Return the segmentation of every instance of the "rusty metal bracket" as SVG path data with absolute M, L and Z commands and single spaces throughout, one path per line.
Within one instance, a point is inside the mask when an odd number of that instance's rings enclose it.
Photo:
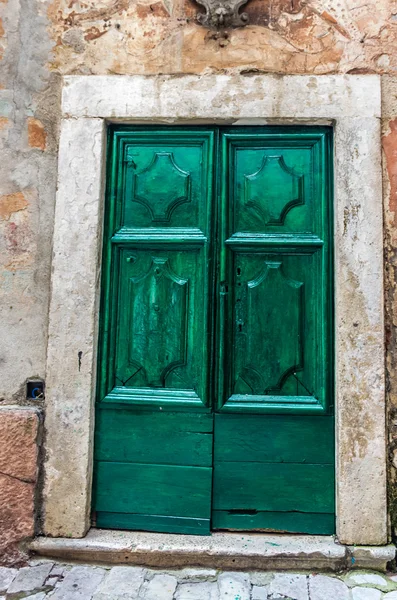
M 249 19 L 246 13 L 239 13 L 240 8 L 250 0 L 196 0 L 196 2 L 205 7 L 206 12 L 197 14 L 197 21 L 202 25 L 214 29 L 222 29 L 232 27 L 241 27 L 247 25 Z

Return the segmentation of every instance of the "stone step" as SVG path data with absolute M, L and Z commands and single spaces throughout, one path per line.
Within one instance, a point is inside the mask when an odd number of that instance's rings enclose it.
M 173 568 L 191 566 L 209 567 L 219 569 L 286 570 L 296 570 L 339 571 L 355 568 L 361 568 L 385 571 L 387 563 L 395 558 L 396 547 L 392 545 L 380 546 L 358 546 L 352 547 L 339 544 L 332 536 L 232 533 L 217 532 L 209 536 L 201 536 L 91 529 L 85 537 L 80 539 L 38 537 L 29 544 L 29 549 L 38 555 L 57 559 L 112 564 L 129 564 L 160 568 Z

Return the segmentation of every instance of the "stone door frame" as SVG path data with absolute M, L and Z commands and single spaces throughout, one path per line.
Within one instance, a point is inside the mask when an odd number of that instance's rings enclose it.
M 336 399 L 336 489 L 337 535 L 341 543 L 363 545 L 381 545 L 387 542 L 385 393 L 384 388 L 383 246 L 381 147 L 380 117 L 381 113 L 380 79 L 377 75 L 326 76 L 218 75 L 138 76 L 69 76 L 64 78 L 54 234 L 46 384 L 46 417 L 44 499 L 44 534 L 56 537 L 83 537 L 90 527 L 97 348 L 107 123 L 264 125 L 269 124 L 332 124 L 334 128 L 335 341 Z

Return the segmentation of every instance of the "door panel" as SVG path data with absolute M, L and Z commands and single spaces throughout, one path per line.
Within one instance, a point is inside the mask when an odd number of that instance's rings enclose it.
M 224 174 L 228 179 L 228 205 L 226 209 L 229 221 L 229 235 L 241 232 L 276 234 L 301 233 L 318 233 L 321 228 L 320 220 L 316 210 L 316 198 L 318 187 L 316 168 L 318 159 L 317 143 L 319 139 L 302 132 L 295 134 L 272 132 L 270 127 L 266 133 L 263 128 L 255 133 L 230 131 L 223 134 L 224 158 L 229 168 Z
M 208 534 L 210 526 L 212 475 L 213 420 L 210 410 L 210 379 L 208 365 L 211 351 L 212 293 L 213 286 L 211 213 L 213 209 L 212 198 L 214 131 L 161 129 L 144 131 L 139 128 L 113 128 L 109 135 L 110 160 L 108 173 L 100 350 L 95 455 L 94 509 L 97 526 L 106 527 L 133 527 L 154 530 Z
M 184 390 L 194 393 L 198 401 L 204 401 L 207 388 L 207 372 L 201 368 L 207 359 L 207 341 L 205 329 L 197 327 L 199 323 L 205 323 L 208 317 L 207 297 L 203 298 L 207 277 L 203 252 L 199 250 L 123 248 L 120 252 L 119 303 L 122 308 L 118 314 L 115 364 L 117 385 L 134 390 L 134 394 L 144 401 L 139 392 L 140 388 Z
M 214 483 L 213 506 L 214 510 L 244 511 L 249 512 L 253 511 L 310 512 L 332 513 L 334 509 L 333 480 L 333 466 L 320 464 L 274 463 L 245 462 L 214 463 Z
M 129 463 L 99 462 L 96 475 L 98 490 L 96 501 L 98 511 L 136 514 L 142 512 L 143 507 L 148 514 L 170 516 L 194 517 L 198 518 L 210 511 L 210 497 L 208 493 L 212 472 L 211 468 L 205 467 L 193 467 L 182 465 L 147 464 L 143 469 L 141 464 Z M 133 489 L 134 493 L 125 494 L 127 488 Z M 189 503 L 185 501 L 189 496 Z
M 148 227 L 166 229 L 178 227 L 197 228 L 207 235 L 209 230 L 208 211 L 212 198 L 208 196 L 208 176 L 213 176 L 208 171 L 208 159 L 212 149 L 213 132 L 202 134 L 197 131 L 175 131 L 170 128 L 167 132 L 163 131 L 152 132 L 135 129 L 133 138 L 125 139 L 123 151 L 126 167 L 124 174 L 123 226 L 135 228 Z
M 319 128 L 270 128 L 225 130 L 221 136 L 222 154 L 222 201 L 220 235 L 220 290 L 218 331 L 220 372 L 214 434 L 213 528 L 244 529 L 250 526 L 256 529 L 319 533 L 334 533 L 334 455 L 332 401 L 332 300 L 330 239 L 332 219 L 330 209 L 330 136 L 327 130 Z
M 98 411 L 96 427 L 96 457 L 97 461 L 114 462 L 123 462 L 145 464 L 156 464 L 179 465 L 183 456 L 183 465 L 212 467 L 213 419 L 211 413 L 198 413 L 194 414 L 182 412 L 165 414 L 109 407 L 109 409 Z
M 321 410 L 324 404 L 323 365 L 318 365 L 316 356 L 323 323 L 317 316 L 321 311 L 321 296 L 318 292 L 317 276 L 321 266 L 321 252 L 307 253 L 296 251 L 259 253 L 257 249 L 254 253 L 234 253 L 230 258 L 233 262 L 234 277 L 231 288 L 230 302 L 234 310 L 230 344 L 231 368 L 228 374 L 230 378 L 229 391 L 225 396 L 228 411 L 236 405 L 243 408 L 248 404 L 261 405 L 277 404 L 286 409 Z
M 334 464 L 334 447 L 333 440 L 334 420 L 332 416 L 326 416 L 322 417 L 310 415 L 306 416 L 283 415 L 281 420 L 278 415 L 244 414 L 244 419 L 238 414 L 215 414 L 216 442 L 214 449 L 214 462 L 236 462 L 241 461 L 250 462 L 267 463 Z

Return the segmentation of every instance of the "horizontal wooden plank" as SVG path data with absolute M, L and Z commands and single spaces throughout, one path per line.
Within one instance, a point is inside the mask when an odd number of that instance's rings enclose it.
M 95 445 L 95 459 L 101 461 L 183 465 L 188 466 L 205 466 L 212 467 L 213 423 L 213 415 L 204 413 L 198 414 L 184 413 L 136 412 L 129 410 L 97 410 Z
M 323 464 L 334 464 L 334 417 L 295 416 L 283 415 L 216 414 L 215 418 L 214 439 L 215 462 L 269 462 L 276 463 L 281 462 Z
M 258 512 L 254 514 L 238 513 L 231 511 L 213 511 L 212 516 L 212 529 L 216 529 L 263 531 L 268 531 L 284 533 L 299 533 L 321 535 L 331 535 L 335 533 L 335 515 L 332 513 L 308 513 L 286 512 Z
M 130 514 L 103 512 L 98 512 L 96 515 L 96 526 L 100 528 L 135 530 L 201 535 L 210 535 L 210 519 L 202 519 L 164 516 L 158 515 Z
M 142 513 L 142 509 L 147 514 L 184 517 L 210 518 L 211 502 L 212 469 L 207 467 L 182 466 L 170 465 L 153 465 L 130 463 L 97 462 L 94 486 L 95 511 L 123 513 Z
M 214 469 L 213 509 L 218 510 L 239 510 L 262 511 L 294 511 L 328 513 L 334 512 L 334 467 L 330 465 L 317 465 L 284 463 L 274 464 L 269 463 L 215 462 Z

